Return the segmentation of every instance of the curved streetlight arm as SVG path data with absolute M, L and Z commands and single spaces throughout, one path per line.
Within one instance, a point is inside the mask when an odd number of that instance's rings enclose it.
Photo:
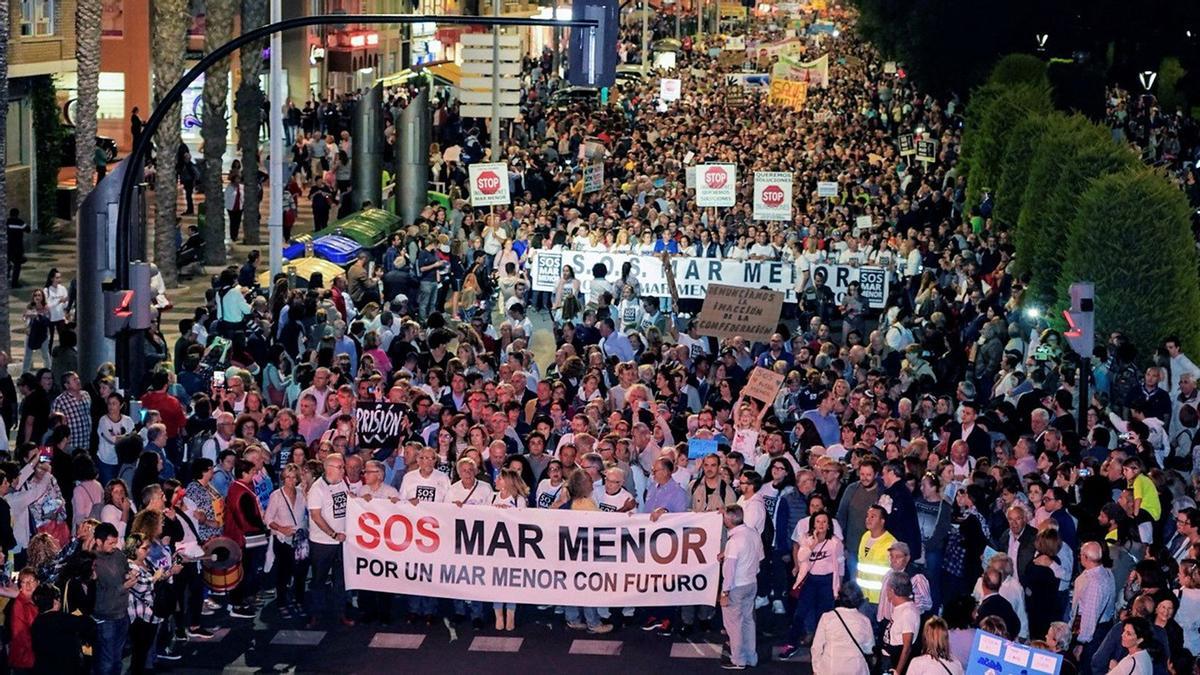
M 143 132 L 127 159 L 128 167 L 124 174 L 120 192 L 116 240 L 116 280 L 119 288 L 129 288 L 130 236 L 133 223 L 132 202 L 135 189 L 142 179 L 142 165 L 157 129 L 188 86 L 214 64 L 249 43 L 270 37 L 274 33 L 320 25 L 365 24 L 399 25 L 428 22 L 453 25 L 522 26 L 598 28 L 600 23 L 595 20 L 565 20 L 503 17 L 376 14 L 354 15 L 341 14 L 298 17 L 266 25 L 244 33 L 207 54 L 179 80 L 156 106 L 146 123 Z

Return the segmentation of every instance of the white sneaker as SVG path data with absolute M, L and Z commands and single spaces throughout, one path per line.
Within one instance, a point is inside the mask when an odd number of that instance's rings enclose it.
M 756 596 L 754 604 L 755 610 L 766 606 L 771 603 L 766 596 Z
M 785 609 L 782 601 L 777 599 L 773 601 L 772 606 L 772 610 L 773 614 L 780 615 L 785 614 Z

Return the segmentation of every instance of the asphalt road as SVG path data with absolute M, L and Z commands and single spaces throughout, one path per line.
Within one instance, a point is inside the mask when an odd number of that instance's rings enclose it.
M 681 667 L 692 673 L 722 673 L 719 651 L 724 638 L 718 624 L 705 633 L 684 638 L 644 632 L 640 629 L 650 610 L 639 610 L 629 625 L 602 636 L 567 628 L 561 615 L 531 606 L 519 607 L 517 630 L 511 633 L 493 630 L 491 608 L 485 608 L 487 623 L 476 631 L 468 621 L 456 625 L 445 619 L 431 626 L 410 623 L 401 615 L 389 625 L 326 626 L 317 631 L 300 630 L 302 622 L 280 617 L 272 603 L 265 606 L 256 619 L 231 619 L 222 609 L 206 620 L 206 626 L 225 626 L 213 641 L 193 641 L 179 646 L 182 660 L 159 664 L 159 672 L 186 673 L 256 673 L 289 672 L 343 674 L 413 672 L 461 673 L 500 672 L 542 673 L 593 672 L 662 673 Z M 771 660 L 769 655 L 779 638 L 759 637 L 760 665 L 751 672 L 811 674 L 806 652 L 787 662 Z M 780 618 L 759 610 L 766 629 L 785 630 Z M 450 603 L 446 601 L 442 612 L 449 613 Z

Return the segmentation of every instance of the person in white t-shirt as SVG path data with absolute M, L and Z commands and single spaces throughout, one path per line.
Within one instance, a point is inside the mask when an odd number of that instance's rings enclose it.
M 401 486 L 401 498 L 415 506 L 423 502 L 433 502 L 440 503 L 448 501 L 451 485 L 445 473 L 436 470 L 437 454 L 433 448 L 426 446 L 417 453 L 417 470 L 406 473 L 403 478 Z M 433 625 L 438 604 L 436 598 L 410 596 L 410 613 L 423 617 L 428 625 Z
M 612 467 L 604 472 L 603 490 L 592 493 L 601 512 L 631 512 L 637 507 L 636 501 L 631 493 L 623 487 L 625 480 L 625 471 L 618 467 Z
M 386 469 L 382 461 L 368 460 L 361 472 L 362 479 L 356 490 L 353 483 L 348 483 L 354 496 L 368 502 L 374 499 L 385 499 L 394 503 L 399 501 L 399 493 L 394 486 L 385 483 Z M 366 623 L 377 621 L 385 625 L 391 621 L 392 594 L 380 592 L 358 591 L 358 608 L 363 615 L 359 618 Z M 345 459 L 348 467 L 354 462 L 361 463 L 361 457 L 353 455 Z
M 908 668 L 907 675 L 963 675 L 964 671 L 963 665 L 952 657 L 949 646 L 949 630 L 944 620 L 938 616 L 934 616 L 927 620 L 922 630 L 923 655 L 912 660 Z
M 344 457 L 334 452 L 324 459 L 324 475 L 315 481 L 309 489 L 307 497 L 311 528 L 309 532 L 310 548 L 310 559 L 313 571 L 313 579 L 310 594 L 310 611 L 309 629 L 316 628 L 320 623 L 323 611 L 329 607 L 341 624 L 353 626 L 355 622 L 344 614 L 345 598 L 344 574 L 342 560 L 342 544 L 345 540 L 347 507 L 351 493 L 344 479 Z M 332 596 L 327 603 L 325 585 L 332 584 Z
M 506 467 L 501 470 L 496 479 L 497 490 L 492 497 L 492 506 L 505 509 L 523 509 L 528 507 L 530 490 L 522 477 L 519 469 Z M 516 603 L 493 602 L 496 630 L 515 631 L 515 621 Z
M 890 574 L 888 582 L 884 590 L 892 604 L 892 620 L 888 625 L 884 633 L 884 648 L 890 659 L 891 665 L 896 672 L 905 672 L 912 658 L 920 625 L 920 612 L 912 598 L 913 594 L 912 584 L 908 575 L 902 572 Z
M 417 471 L 410 471 L 404 475 L 401 486 L 401 498 L 408 501 L 415 506 L 422 502 L 447 502 L 451 485 L 448 477 L 443 473 L 436 470 L 437 457 L 435 449 L 429 447 L 425 447 L 417 453 Z
M 488 505 L 492 503 L 494 492 L 490 485 L 477 479 L 478 465 L 472 457 L 465 456 L 458 459 L 456 465 L 460 480 L 449 487 L 445 501 L 460 507 Z M 455 619 L 470 617 L 473 626 L 479 630 L 483 625 L 483 602 L 455 599 L 453 603 Z
M 460 480 L 450 486 L 446 501 L 459 506 L 469 505 L 474 506 L 491 504 L 494 492 L 492 487 L 487 483 L 477 480 L 478 466 L 473 458 L 466 456 L 457 459 L 457 470 Z
M 563 477 L 563 467 L 561 461 L 553 458 L 548 464 L 545 473 L 546 477 L 541 480 L 537 487 L 534 504 L 538 508 L 552 508 L 560 496 L 565 498 L 567 493 L 565 488 L 566 482 Z

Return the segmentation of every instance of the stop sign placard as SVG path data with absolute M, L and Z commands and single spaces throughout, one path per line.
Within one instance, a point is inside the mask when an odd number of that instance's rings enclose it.
M 725 186 L 728 181 L 728 175 L 723 167 L 716 166 L 712 166 L 705 171 L 704 176 L 704 181 L 706 186 L 711 189 L 719 189 Z
M 488 170 L 480 173 L 476 179 L 476 186 L 478 191 L 486 195 L 493 195 L 500 189 L 500 179 L 494 171 Z
M 769 207 L 778 207 L 784 202 L 784 191 L 780 186 L 772 184 L 763 189 L 761 196 L 763 204 Z
M 785 222 L 791 219 L 792 202 L 794 178 L 791 172 L 774 172 L 760 171 L 754 173 L 754 187 L 753 216 L 754 220 L 781 221 Z
M 472 205 L 479 206 L 506 205 L 510 203 L 508 166 L 504 163 L 477 163 L 469 166 L 469 181 Z
M 733 207 L 736 201 L 737 168 L 736 164 L 726 163 L 715 164 L 696 164 L 694 185 L 696 189 L 696 205 L 702 207 Z

